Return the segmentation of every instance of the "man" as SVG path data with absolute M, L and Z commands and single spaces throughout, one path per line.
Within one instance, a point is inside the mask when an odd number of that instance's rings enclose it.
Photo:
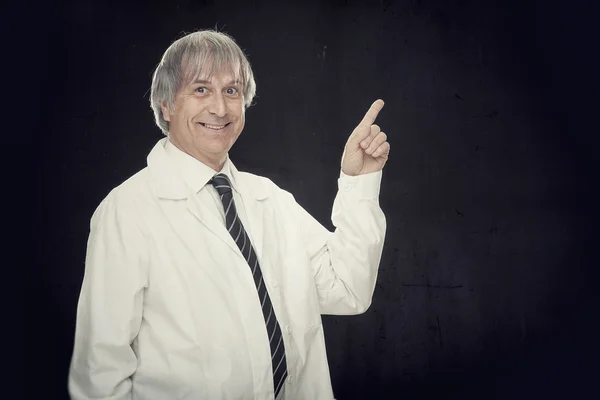
M 266 178 L 238 171 L 227 154 L 244 128 L 246 108 L 250 105 L 256 89 L 252 71 L 244 54 L 230 36 L 212 31 L 199 31 L 183 37 L 168 47 L 153 76 L 151 102 L 157 124 L 167 137 L 160 140 L 149 154 L 147 167 L 111 191 L 92 216 L 85 271 L 78 307 L 74 350 L 69 376 L 69 391 L 72 399 L 333 399 L 320 314 L 360 314 L 370 306 L 385 235 L 386 221 L 378 203 L 380 180 L 390 147 L 383 132 L 373 123 L 384 102 L 376 100 L 351 135 L 345 147 L 332 217 L 336 232 L 329 232 L 295 202 L 294 197 Z

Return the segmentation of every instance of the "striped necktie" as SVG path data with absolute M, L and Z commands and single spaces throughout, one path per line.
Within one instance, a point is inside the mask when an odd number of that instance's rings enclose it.
M 211 182 L 220 196 L 225 212 L 225 217 L 226 227 L 233 238 L 251 269 L 254 280 L 258 293 L 258 297 L 261 305 L 267 332 L 270 343 L 275 396 L 276 398 L 280 391 L 287 374 L 287 369 L 284 345 L 281 330 L 271 303 L 267 288 L 262 276 L 261 269 L 258 263 L 257 257 L 249 238 L 237 214 L 230 182 L 226 174 L 219 173 L 212 178 Z

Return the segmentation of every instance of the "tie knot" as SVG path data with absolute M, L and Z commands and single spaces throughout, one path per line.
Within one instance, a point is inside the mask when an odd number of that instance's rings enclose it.
M 224 173 L 219 173 L 214 176 L 211 181 L 212 184 L 220 195 L 222 195 L 226 193 L 231 192 L 231 184 L 227 175 L 223 174 Z

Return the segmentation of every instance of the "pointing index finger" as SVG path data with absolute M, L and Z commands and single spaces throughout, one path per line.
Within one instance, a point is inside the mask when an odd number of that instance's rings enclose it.
M 382 109 L 384 105 L 384 101 L 380 99 L 377 99 L 371 106 L 365 115 L 360 124 L 364 126 L 368 126 L 372 125 L 375 121 L 379 113 Z

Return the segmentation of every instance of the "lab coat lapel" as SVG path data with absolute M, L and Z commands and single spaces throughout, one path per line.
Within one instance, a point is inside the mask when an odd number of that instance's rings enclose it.
M 241 256 L 239 249 L 230 234 L 225 227 L 224 223 L 210 211 L 197 204 L 193 199 L 194 194 L 187 186 L 184 179 L 170 159 L 164 148 L 165 143 L 168 139 L 164 138 L 157 143 L 148 156 L 147 161 L 150 172 L 155 184 L 156 195 L 162 200 L 167 201 L 186 200 L 186 208 L 195 218 L 214 234 L 223 241 L 235 252 Z M 198 242 L 200 237 L 193 225 L 190 225 L 188 219 L 173 218 L 171 222 L 183 241 L 188 245 L 190 249 L 199 249 L 202 247 Z
M 186 203 L 188 210 L 208 229 L 223 241 L 235 252 L 241 256 L 241 253 L 237 245 L 230 234 L 227 230 L 223 221 L 215 216 L 213 211 L 209 210 L 192 200 L 192 193 L 191 192 Z

